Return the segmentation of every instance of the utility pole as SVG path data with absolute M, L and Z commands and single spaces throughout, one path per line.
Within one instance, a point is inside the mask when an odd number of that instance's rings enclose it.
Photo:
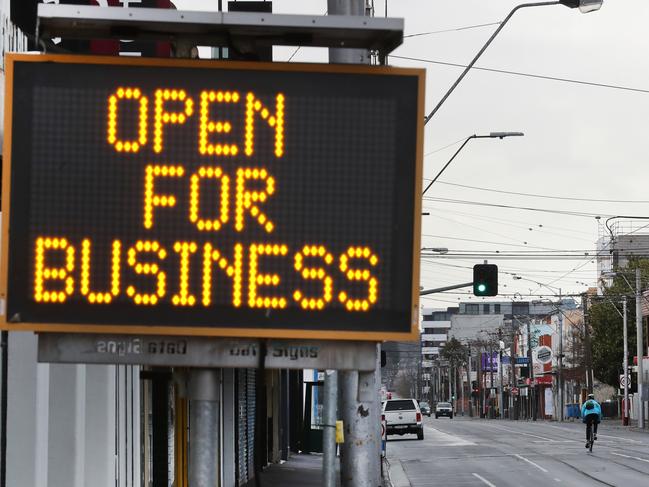
M 493 343 L 490 339 L 489 354 L 489 362 L 490 376 L 489 399 L 489 413 L 492 418 L 494 417 L 494 407 L 492 395 L 494 384 L 493 358 L 494 355 L 493 350 Z
M 499 388 L 499 403 L 500 419 L 504 419 L 504 401 L 503 388 L 504 384 L 503 373 L 503 352 L 504 344 L 502 341 L 502 330 L 503 329 L 499 328 Z
M 559 324 L 559 345 L 558 368 L 557 378 L 559 391 L 559 420 L 564 421 L 564 402 L 563 379 L 563 313 L 561 309 L 562 303 L 562 292 L 560 287 L 559 289 L 559 318 L 558 316 Z
M 643 332 L 641 298 L 641 270 L 638 266 L 635 271 L 636 280 L 635 285 L 636 311 L 637 351 L 637 388 L 639 400 L 638 427 L 640 429 L 644 428 L 644 417 L 643 384 L 644 375 L 643 370 L 644 343 Z
M 511 377 L 511 385 L 512 389 L 517 387 L 517 383 L 515 361 L 516 356 L 515 343 L 515 329 L 512 325 L 512 340 L 510 348 L 510 355 Z M 518 413 L 516 397 L 511 393 L 512 402 L 511 400 L 512 406 L 510 412 L 510 419 L 518 419 Z
M 590 330 L 588 318 L 589 317 L 588 310 L 588 300 L 585 292 L 582 296 L 582 305 L 584 316 L 584 336 L 585 356 L 586 382 L 587 390 L 589 394 L 593 392 L 592 358 L 592 352 L 590 338 Z
M 323 424 L 324 422 L 323 441 L 323 487 L 336 487 L 336 437 L 337 403 L 338 381 L 338 375 L 336 370 L 328 370 L 325 372 Z
M 532 420 L 535 421 L 537 420 L 537 416 L 536 389 L 533 364 L 532 349 L 531 323 L 529 319 L 527 321 L 527 329 L 528 345 L 527 350 L 530 385 L 529 388 L 530 393 L 531 409 L 530 407 L 531 412 Z
M 220 470 L 219 459 L 219 441 L 220 434 L 219 425 L 220 386 L 219 381 L 220 375 L 218 369 L 190 369 L 188 376 L 188 397 L 190 401 L 189 462 L 189 484 L 193 487 L 211 487 L 217 485 Z
M 628 347 L 627 304 L 627 299 L 624 295 L 623 302 L 623 339 L 624 343 L 623 366 L 624 388 L 623 421 L 623 425 L 627 427 L 629 423 L 628 398 Z
M 342 449 L 341 475 L 343 487 L 375 487 L 380 485 L 380 437 L 380 402 L 378 392 L 378 384 L 380 384 L 380 362 L 374 372 L 345 371 L 341 373 L 339 380 L 342 396 L 342 413 L 345 431 L 345 442 Z M 329 48 L 329 62 L 347 64 L 369 64 L 370 56 L 368 51 L 360 49 Z M 365 0 L 327 0 L 328 14 L 332 15 L 365 16 Z
M 473 418 L 473 393 L 472 378 L 471 380 L 472 374 L 472 370 L 471 345 L 472 344 L 468 343 L 468 350 L 467 373 L 467 381 L 469 389 L 469 397 L 468 401 L 469 407 L 469 416 Z

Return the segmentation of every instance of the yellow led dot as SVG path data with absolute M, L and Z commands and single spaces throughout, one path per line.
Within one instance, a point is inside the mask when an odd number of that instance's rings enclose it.
M 342 303 L 343 302 L 347 301 L 347 294 L 344 292 L 340 292 L 339 295 L 339 299 Z
M 296 290 L 293 294 L 293 296 L 296 301 L 300 301 L 300 300 L 302 296 L 301 292 L 298 290 Z
M 346 308 L 351 311 L 353 309 L 353 305 L 352 301 L 347 301 L 346 304 Z

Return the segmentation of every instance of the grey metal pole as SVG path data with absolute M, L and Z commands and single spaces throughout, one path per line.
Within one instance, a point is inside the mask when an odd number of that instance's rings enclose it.
M 527 327 L 528 349 L 527 351 L 530 383 L 529 389 L 531 405 L 530 412 L 533 421 L 537 421 L 537 404 L 535 379 L 534 372 L 532 352 L 532 347 L 531 324 L 530 320 L 528 318 L 527 323 Z
M 639 402 L 638 428 L 644 428 L 644 401 L 642 400 L 643 396 L 643 380 L 644 376 L 643 371 L 643 365 L 642 361 L 644 354 L 643 327 L 642 322 L 641 291 L 641 271 L 639 267 L 635 271 L 636 283 L 635 284 L 636 312 L 637 352 L 637 387 Z
M 503 374 L 503 365 L 502 361 L 503 355 L 503 350 L 504 349 L 500 348 L 499 353 L 499 408 L 500 414 L 499 418 L 504 420 L 504 400 L 503 387 L 504 383 Z
M 521 8 L 541 6 L 556 5 L 560 4 L 560 1 L 548 1 L 546 2 L 538 2 L 522 4 L 515 7 L 509 13 L 476 55 L 470 62 L 458 78 L 430 113 L 425 118 L 425 125 L 429 122 L 446 100 L 451 94 L 474 65 L 491 43 L 504 27 L 515 13 Z
M 467 382 L 469 398 L 468 400 L 469 410 L 469 416 L 473 418 L 473 389 L 471 377 L 472 377 L 472 373 L 471 346 L 469 342 L 468 346 L 468 350 L 467 373 Z
M 627 381 L 628 373 L 628 337 L 627 314 L 627 301 L 626 296 L 623 299 L 623 338 L 624 344 L 623 365 L 624 387 L 623 423 L 626 427 L 629 423 L 628 398 L 628 379 Z
M 329 48 L 329 62 L 333 64 L 335 63 L 348 64 L 369 64 L 370 60 L 370 56 L 368 50 L 360 49 Z M 365 16 L 365 0 L 327 0 L 328 15 Z
M 380 405 L 377 380 L 381 369 L 370 372 L 346 371 L 340 373 L 339 380 L 342 398 L 342 414 L 345 432 L 345 442 L 342 448 L 341 476 L 343 487 L 377 487 L 380 482 L 380 414 L 376 415 Z M 370 64 L 370 55 L 367 50 L 359 49 L 329 48 L 329 63 Z M 346 15 L 365 16 L 365 0 L 327 0 L 328 15 Z
M 349 371 L 341 373 L 341 380 L 343 399 L 343 416 L 345 424 L 345 449 L 343 461 L 341 466 L 343 487 L 377 487 L 381 484 L 380 471 L 380 458 L 377 454 L 380 448 L 380 437 L 376 425 L 380 424 L 379 417 L 373 414 L 376 410 L 378 397 L 374 371 L 368 372 Z
M 189 439 L 189 486 L 194 487 L 214 487 L 218 485 L 220 466 L 219 438 L 220 370 L 216 369 L 190 369 L 188 383 L 188 397 L 190 401 L 190 426 Z
M 336 440 L 335 436 L 336 431 L 337 407 L 338 373 L 334 370 L 326 370 L 325 375 L 323 423 L 324 421 L 323 441 L 323 473 L 324 487 L 336 487 Z
M 563 313 L 561 309 L 562 303 L 562 292 L 560 287 L 559 289 L 559 346 L 558 369 L 558 375 L 557 375 L 559 391 L 559 406 L 560 410 L 559 415 L 559 420 L 562 421 L 564 420 L 564 402 L 563 379 L 563 332 Z

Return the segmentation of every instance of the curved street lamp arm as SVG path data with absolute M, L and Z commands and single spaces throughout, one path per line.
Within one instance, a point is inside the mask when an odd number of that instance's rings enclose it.
M 427 191 L 440 176 L 450 164 L 458 154 L 471 139 L 477 138 L 481 138 L 483 136 L 477 136 L 475 133 L 467 138 L 450 159 L 443 167 L 433 179 L 429 183 L 423 191 L 421 196 L 424 196 Z
M 517 11 L 522 8 L 531 7 L 562 4 L 560 1 L 547 1 L 543 2 L 539 2 L 527 3 L 515 6 L 494 32 L 488 40 L 450 88 L 426 118 L 425 116 L 424 125 L 428 123 L 446 100 L 459 84 L 468 72 L 474 65 L 495 38 L 500 32 L 514 14 Z

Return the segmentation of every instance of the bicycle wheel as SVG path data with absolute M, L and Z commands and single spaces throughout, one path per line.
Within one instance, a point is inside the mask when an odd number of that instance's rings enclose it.
M 587 425 L 587 442 L 589 446 L 589 452 L 592 452 L 593 442 L 593 431 L 592 424 L 589 422 Z

